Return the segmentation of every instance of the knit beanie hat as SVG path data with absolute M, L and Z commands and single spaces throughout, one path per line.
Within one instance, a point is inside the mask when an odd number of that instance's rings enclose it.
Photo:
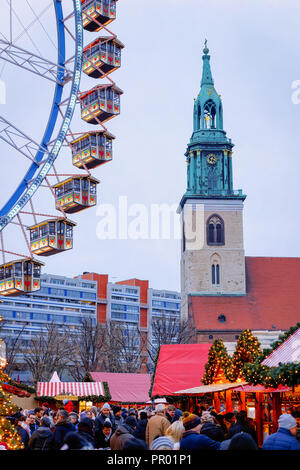
M 110 428 L 112 428 L 112 424 L 111 422 L 108 418 L 106 419 L 105 420 L 103 424 L 103 427 Z
M 214 423 L 214 419 L 212 415 L 207 411 L 204 411 L 201 416 L 201 421 L 202 425 L 204 423 Z
M 278 423 L 280 428 L 288 429 L 289 430 L 297 426 L 297 424 L 296 420 L 291 414 L 285 413 L 279 417 Z
M 47 417 L 46 416 L 42 418 L 41 421 L 41 426 L 45 427 L 49 427 L 50 429 L 51 425 L 51 420 Z
M 101 412 L 103 409 L 107 409 L 111 410 L 111 408 L 109 404 L 108 403 L 104 403 L 104 404 L 101 409 Z
M 117 406 L 114 406 L 113 409 L 113 413 L 115 414 L 122 410 L 121 407 Z
M 168 437 L 162 436 L 163 437 L 159 437 L 153 440 L 151 446 L 151 450 L 157 450 L 161 447 L 166 447 L 170 449 L 171 450 L 173 450 L 174 444 Z
M 189 414 L 189 416 L 185 417 L 182 422 L 186 431 L 194 428 L 200 424 L 201 424 L 201 420 L 200 419 L 197 415 L 193 414 Z
M 137 421 L 135 417 L 131 416 L 130 416 L 125 419 L 125 424 L 131 427 L 131 428 L 135 428 L 137 425 Z

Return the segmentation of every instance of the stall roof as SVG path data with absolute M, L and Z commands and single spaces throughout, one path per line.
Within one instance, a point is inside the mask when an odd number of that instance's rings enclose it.
M 265 393 L 284 392 L 292 391 L 292 388 L 285 386 L 279 385 L 279 387 L 277 388 L 271 388 L 265 387 L 262 385 L 258 385 L 238 384 L 240 385 L 232 390 L 237 391 L 250 393 L 257 392 Z
M 211 344 L 207 343 L 199 344 L 181 344 L 163 345 L 161 346 L 153 384 L 152 396 L 161 395 L 159 396 L 169 395 L 173 395 L 179 390 L 195 387 L 201 385 L 201 380 L 204 373 L 205 365 L 208 360 L 208 354 Z
M 94 395 L 97 396 L 105 396 L 105 391 L 102 382 L 63 382 L 54 381 L 50 382 L 37 382 L 37 396 L 39 397 L 43 396 L 54 397 L 58 395 L 88 396 Z
M 145 403 L 149 400 L 150 378 L 150 374 L 121 373 L 95 372 L 90 372 L 91 377 L 98 382 L 107 382 L 111 396 L 111 402 L 134 403 Z
M 280 385 L 277 389 L 273 388 L 264 387 L 263 385 L 250 385 L 246 382 L 238 382 L 236 383 L 232 383 L 214 384 L 203 386 L 196 387 L 177 391 L 176 394 L 195 395 L 193 396 L 199 395 L 203 395 L 203 394 L 229 390 L 250 393 L 258 392 L 263 393 L 286 392 L 293 390 L 289 387 Z
M 269 367 L 277 367 L 279 363 L 300 362 L 300 327 L 290 336 L 263 361 L 262 360 L 262 365 L 265 365 Z
M 236 389 L 237 387 L 242 385 L 240 381 L 235 383 L 224 383 L 205 385 L 177 391 L 175 393 L 180 395 L 181 394 L 194 395 L 210 393 L 232 389 Z M 246 382 L 243 385 L 245 384 L 247 385 Z

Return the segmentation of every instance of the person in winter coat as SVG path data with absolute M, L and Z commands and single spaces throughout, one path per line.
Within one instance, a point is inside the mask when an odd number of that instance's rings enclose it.
M 206 411 L 202 413 L 201 420 L 202 428 L 201 426 L 200 434 L 203 434 L 216 441 L 220 442 L 224 440 L 224 434 L 220 426 L 217 425 L 214 418 L 210 413 Z
M 148 448 L 145 442 L 145 441 L 133 437 L 132 439 L 129 439 L 124 443 L 123 450 L 148 450 Z
M 33 432 L 37 430 L 39 426 L 36 422 L 35 416 L 34 414 L 30 414 L 28 417 L 28 423 L 30 431 L 30 437 L 33 433 Z
M 122 411 L 121 407 L 115 406 L 113 406 L 113 411 L 112 409 L 114 416 L 115 424 L 115 428 L 116 428 L 120 425 L 124 423 L 124 418 L 122 416 Z
M 146 442 L 149 449 L 154 438 L 161 436 L 164 436 L 166 431 L 170 425 L 170 422 L 166 419 L 165 414 L 165 406 L 162 404 L 157 404 L 155 410 L 156 414 L 150 418 L 147 424 L 146 431 Z
M 73 403 L 72 402 L 72 401 L 65 399 L 64 401 L 63 399 L 64 409 L 69 413 L 71 413 L 73 411 L 74 407 Z
M 76 432 L 70 432 L 64 437 L 64 442 L 60 450 L 94 450 L 94 448 L 92 445 Z
M 176 408 L 175 411 L 174 416 L 172 422 L 173 423 L 177 421 L 182 417 L 183 413 L 180 409 Z
M 112 432 L 112 427 L 111 423 L 109 419 L 104 420 L 103 428 L 102 429 L 98 429 L 95 433 L 95 446 L 97 449 L 101 449 L 110 448 L 110 440 L 113 433 Z
M 141 411 L 139 414 L 139 419 L 137 423 L 137 426 L 134 432 L 134 437 L 141 440 L 146 441 L 146 430 L 148 422 L 147 415 L 148 414 L 144 411 Z
M 185 430 L 182 436 L 180 443 L 180 450 L 200 450 L 204 449 L 209 450 L 219 450 L 220 446 L 220 443 L 211 439 L 204 434 L 200 434 L 201 422 L 200 418 L 197 415 L 191 414 L 183 419 L 183 423 Z
M 257 438 L 256 433 L 253 427 L 249 426 L 248 422 L 247 421 L 247 415 L 245 411 L 240 411 L 237 416 L 236 419 L 236 423 L 231 426 L 228 432 L 228 439 L 230 439 L 236 434 L 242 432 L 246 432 L 251 435 L 256 443 L 257 443 Z
M 166 431 L 165 436 L 169 438 L 173 443 L 174 444 L 173 449 L 177 451 L 180 447 L 180 441 L 182 437 L 182 435 L 184 431 L 185 430 L 183 425 L 182 420 L 177 420 L 172 423 Z
M 35 431 L 33 433 L 29 441 L 28 446 L 30 450 L 50 450 L 51 443 L 53 439 L 53 434 L 50 429 L 51 423 L 50 419 L 46 416 L 42 418 L 40 427 Z
M 300 442 L 300 410 L 296 410 L 292 415 L 296 420 L 297 426 L 296 432 L 296 436 L 295 436 L 298 441 Z
M 15 426 L 16 430 L 21 437 L 21 440 L 24 446 L 24 450 L 27 450 L 28 448 L 29 436 L 29 432 L 25 427 L 27 426 L 25 422 L 26 421 L 26 417 L 25 416 L 21 416 L 15 419 Z
M 265 450 L 300 450 L 300 443 L 296 440 L 297 423 L 295 418 L 291 415 L 287 413 L 283 413 L 279 418 L 278 423 L 279 427 L 276 433 L 272 434 L 265 439 L 262 449 Z
M 112 424 L 112 428 L 113 432 L 116 430 L 116 426 L 115 419 L 112 412 L 110 405 L 106 402 L 102 407 L 98 416 L 96 417 L 95 422 L 95 432 L 99 431 L 98 430 L 103 428 L 104 421 L 108 418 Z
M 166 411 L 165 410 L 165 415 L 169 422 L 172 423 L 175 416 L 175 412 L 176 408 L 174 405 L 168 405 Z
M 129 416 L 125 421 L 124 424 L 119 426 L 114 433 L 111 438 L 110 443 L 111 450 L 123 450 L 123 449 L 125 442 L 133 438 L 133 434 L 137 424 L 136 420 L 133 416 Z
M 71 412 L 69 415 L 70 421 L 75 427 L 76 432 L 78 429 L 78 425 L 79 421 L 78 414 L 74 412 Z
M 92 418 L 84 417 L 79 421 L 78 426 L 78 434 L 94 448 L 95 448 L 95 441 L 93 433 L 93 428 L 94 424 Z
M 230 441 L 228 448 L 228 450 L 248 450 L 258 450 L 258 447 L 253 438 L 250 434 L 245 432 L 240 432 L 242 433 L 235 434 Z
M 75 426 L 70 422 L 69 413 L 65 410 L 59 410 L 57 413 L 57 421 L 54 429 L 53 436 L 53 440 L 51 444 L 51 448 L 54 450 L 58 450 L 62 447 L 64 440 L 65 436 L 70 432 L 74 432 L 75 430 Z

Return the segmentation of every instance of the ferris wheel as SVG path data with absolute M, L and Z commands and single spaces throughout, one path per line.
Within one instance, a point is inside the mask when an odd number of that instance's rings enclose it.
M 105 128 L 105 123 L 120 113 L 120 97 L 122 92 L 109 75 L 121 66 L 121 51 L 124 46 L 107 27 L 116 17 L 116 0 L 50 0 L 43 7 L 38 0 L 24 0 L 19 12 L 20 3 L 16 0 L 6 0 L 6 20 L 0 26 L 0 79 L 4 78 L 3 72 L 9 70 L 8 80 L 12 79 L 21 96 L 16 105 L 7 103 L 0 110 L 0 153 L 7 155 L 4 166 L 4 188 L 0 195 L 0 250 L 2 257 L 0 268 L 0 295 L 13 296 L 40 289 L 40 276 L 42 263 L 35 256 L 50 256 L 73 248 L 73 232 L 75 225 L 67 216 L 96 205 L 99 180 L 92 175 L 90 170 L 112 160 L 112 142 L 115 137 Z M 77 104 L 80 111 L 80 117 L 85 126 L 98 126 L 92 130 L 72 132 L 71 123 Z M 65 148 L 69 149 L 69 162 L 81 173 L 70 173 L 66 166 L 66 157 L 63 162 L 63 174 L 56 167 Z M 25 255 L 16 251 L 18 237 L 11 235 L 12 230 L 19 230 L 28 251 Z M 84 29 L 87 35 L 105 30 L 108 35 L 98 36 L 84 47 Z M 96 85 L 80 91 L 82 73 L 91 80 L 97 81 Z M 24 19 L 29 11 L 31 20 L 27 25 Z M 20 111 L 23 102 L 27 110 L 24 116 Z M 45 201 L 41 193 L 46 189 L 49 193 Z M 49 41 L 53 46 L 50 55 Z M 50 27 L 50 12 L 53 20 Z

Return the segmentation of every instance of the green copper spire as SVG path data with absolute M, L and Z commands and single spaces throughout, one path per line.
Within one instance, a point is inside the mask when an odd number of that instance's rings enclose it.
M 203 50 L 204 55 L 202 56 L 203 62 L 203 72 L 202 77 L 201 86 L 206 85 L 214 86 L 214 82 L 212 76 L 210 65 L 210 56 L 208 55 L 209 51 L 208 47 L 207 46 L 207 40 L 205 40 L 205 46 Z
M 223 110 L 221 98 L 215 89 L 210 64 L 210 58 L 208 46 L 206 39 L 202 57 L 203 63 L 203 67 L 201 85 L 200 91 L 194 103 L 193 122 L 193 133 L 185 153 L 187 165 L 187 190 L 181 201 L 182 208 L 186 199 L 201 199 L 205 198 L 214 199 L 240 199 L 244 200 L 246 196 L 242 192 L 242 190 L 234 191 L 233 186 L 232 151 L 234 145 L 227 136 L 223 126 Z

